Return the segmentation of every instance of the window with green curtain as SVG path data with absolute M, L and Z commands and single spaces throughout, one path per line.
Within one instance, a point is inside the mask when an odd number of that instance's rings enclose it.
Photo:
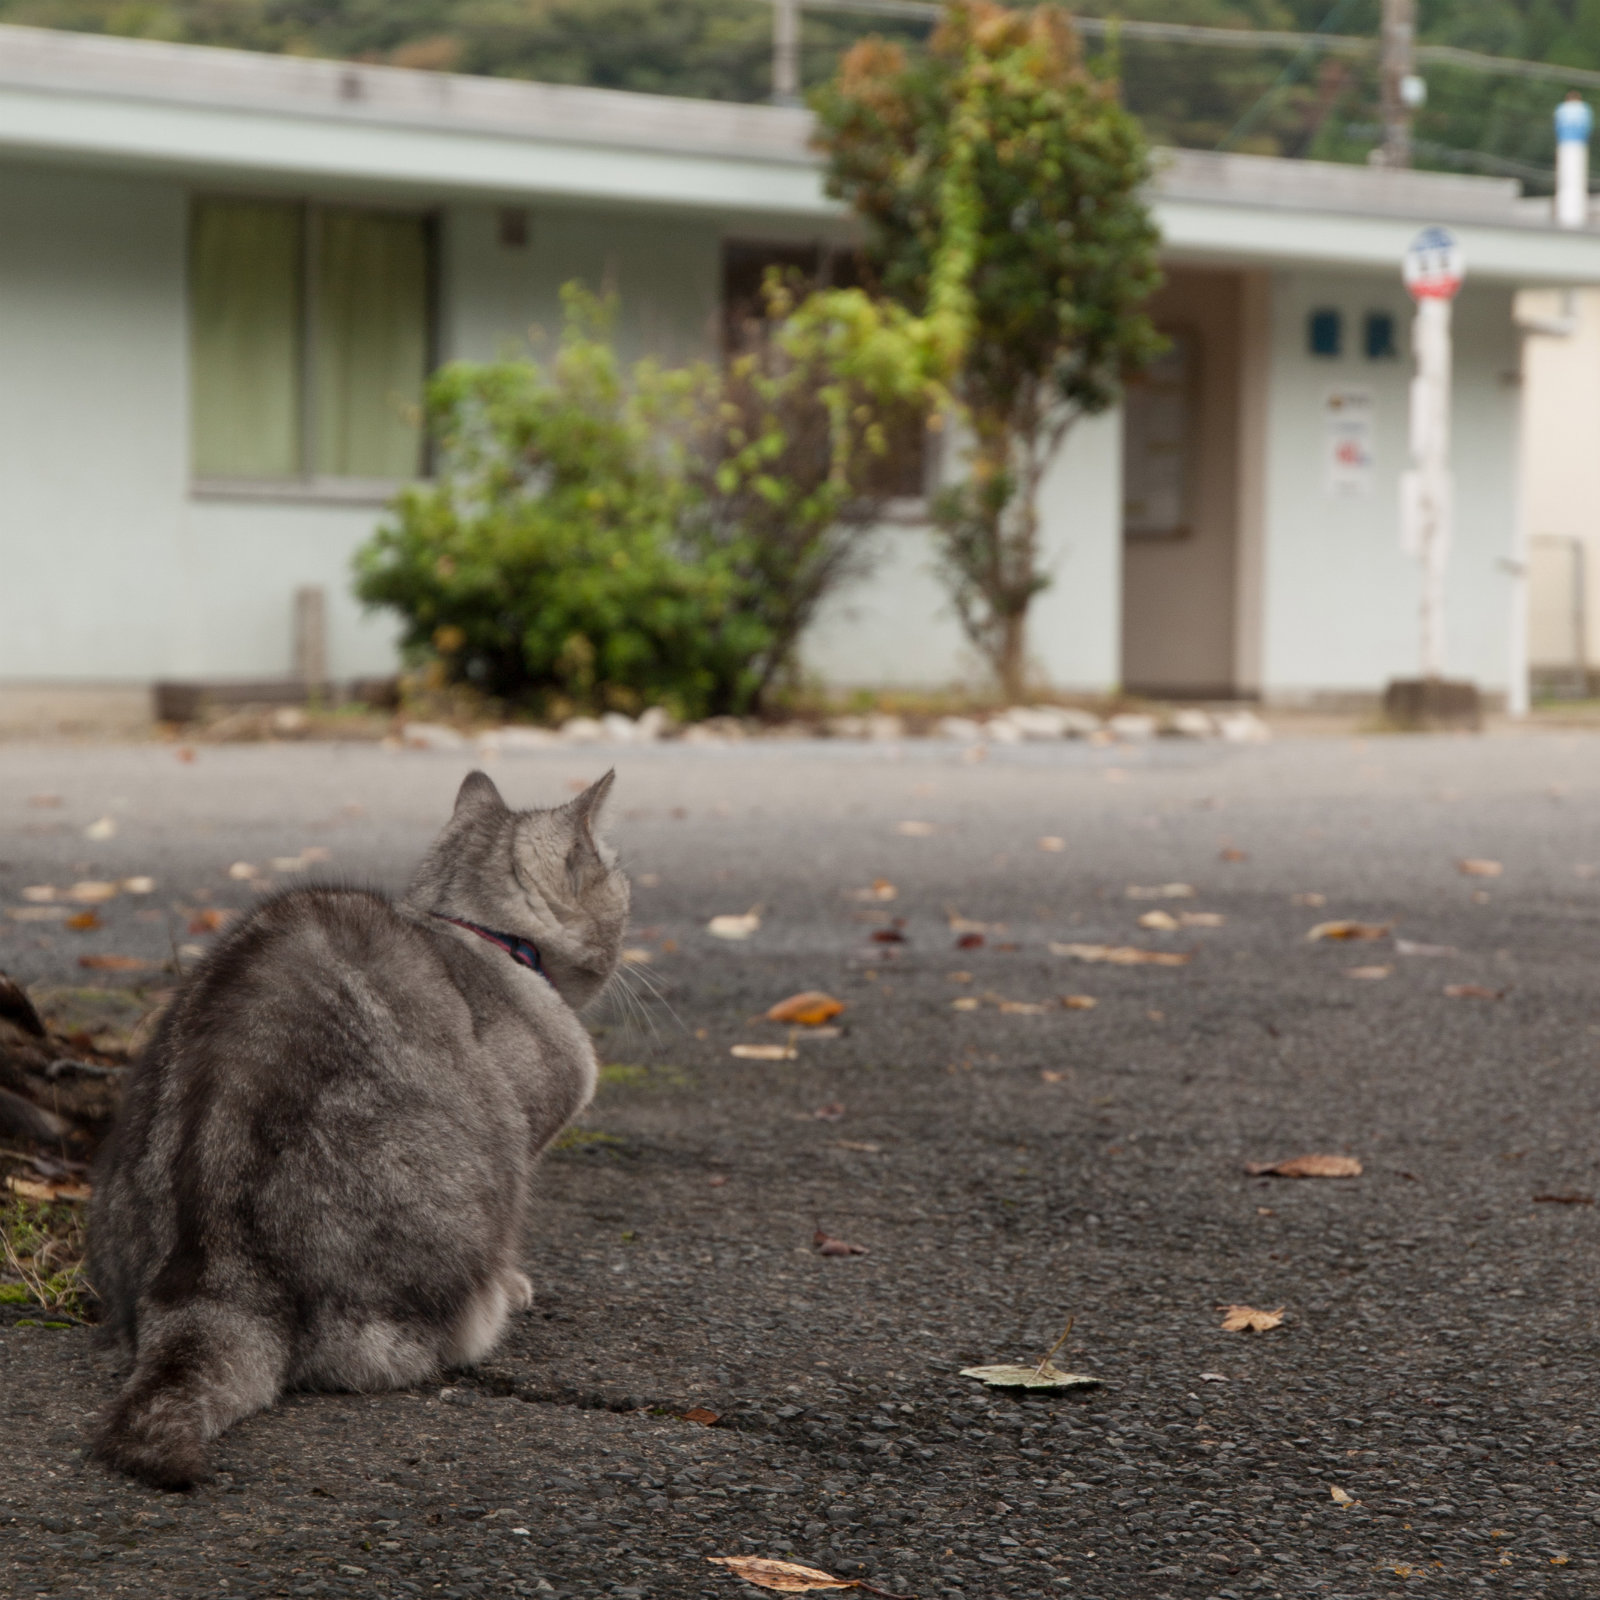
M 428 358 L 428 258 L 426 225 L 422 218 L 362 211 L 328 209 L 317 212 L 313 270 L 314 328 L 313 332 L 315 467 L 317 474 L 388 479 L 414 476 L 421 468 L 421 411 Z
M 244 201 L 203 201 L 194 207 L 191 240 L 191 398 L 193 469 L 197 476 L 266 478 L 294 476 L 301 470 L 304 216 L 301 206 Z

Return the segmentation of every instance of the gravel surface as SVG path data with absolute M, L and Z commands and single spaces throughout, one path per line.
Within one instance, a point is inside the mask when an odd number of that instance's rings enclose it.
M 82 1463 L 84 1428 L 114 1380 L 83 1330 L 0 1326 L 0 1592 L 8 1596 L 701 1596 L 755 1594 L 704 1557 L 759 1553 L 924 1597 L 1174 1597 L 1600 1594 L 1594 1118 L 1600 1087 L 1598 739 L 1544 733 L 1484 738 L 997 749 L 982 763 L 930 746 L 761 745 L 620 752 L 615 832 L 637 881 L 635 933 L 666 1000 L 596 1013 L 606 1077 L 597 1103 L 546 1165 L 527 1253 L 538 1299 L 488 1366 L 421 1391 L 375 1396 L 297 1395 L 223 1437 L 216 1483 L 187 1496 L 159 1496 Z M 0 967 L 33 985 L 74 985 L 84 953 L 167 959 L 205 907 L 244 906 L 257 889 L 228 870 L 327 849 L 307 874 L 397 884 L 446 810 L 465 763 L 449 754 L 308 746 L 72 749 L 0 749 L 0 906 L 19 907 L 23 885 L 151 874 L 156 893 L 109 902 L 99 931 L 0 921 Z M 1065 1366 L 1104 1380 L 1098 1390 L 1015 1398 L 983 1391 L 960 1367 L 1040 1357 L 1073 1315 Z M 815 987 L 846 1001 L 837 1038 L 799 1037 L 796 1061 L 738 1061 L 729 1047 L 789 1039 L 759 1014 L 791 991 Z M 491 770 L 513 804 L 559 799 L 611 757 L 560 751 L 498 760 Z M 1361 1178 L 1300 1182 L 1244 1175 L 1243 1164 L 1315 1153 L 1358 1155 Z M 1051 941 L 1194 952 L 1185 966 L 1107 966 L 1050 953 Z M 1308 942 L 1310 926 L 1334 917 L 1393 923 L 1396 939 Z M 763 926 L 745 943 L 709 938 L 708 918 L 760 906 Z M 1224 925 L 1151 932 L 1136 919 L 1152 909 L 1221 913 Z M 1284 1309 L 1271 1333 L 1225 1333 L 1219 1306 Z M 870 1253 L 826 1258 L 811 1247 L 817 1227 Z M 982 946 L 959 949 L 951 915 L 987 925 Z M 1193 898 L 1130 899 L 1126 889 L 1179 883 Z M 892 903 L 852 897 L 881 877 L 899 890 Z M 1500 876 L 1464 875 L 1461 857 L 1502 862 Z

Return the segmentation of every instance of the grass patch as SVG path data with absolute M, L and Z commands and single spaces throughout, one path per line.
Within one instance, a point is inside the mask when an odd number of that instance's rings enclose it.
M 621 1138 L 598 1130 L 573 1127 L 566 1130 L 554 1140 L 551 1148 L 556 1151 L 571 1151 L 600 1146 L 621 1146 L 624 1142 Z
M 63 1203 L 41 1204 L 17 1198 L 0 1205 L 0 1304 L 33 1306 L 80 1321 L 85 1319 L 91 1290 L 85 1278 L 86 1230 L 82 1207 Z M 44 1326 L 66 1326 L 70 1323 L 48 1323 Z
M 625 1063 L 613 1063 L 600 1066 L 598 1077 L 599 1088 L 650 1088 L 664 1090 L 683 1088 L 691 1083 L 690 1075 L 683 1069 L 675 1066 L 653 1066 Z

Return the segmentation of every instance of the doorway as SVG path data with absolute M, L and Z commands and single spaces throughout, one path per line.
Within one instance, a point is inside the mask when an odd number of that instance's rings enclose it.
M 1241 379 L 1245 277 L 1244 273 L 1176 266 L 1151 302 L 1150 313 L 1169 343 L 1167 352 L 1128 386 L 1124 404 L 1123 495 L 1122 682 L 1130 691 L 1164 698 L 1230 698 L 1239 690 L 1236 639 L 1239 578 Z

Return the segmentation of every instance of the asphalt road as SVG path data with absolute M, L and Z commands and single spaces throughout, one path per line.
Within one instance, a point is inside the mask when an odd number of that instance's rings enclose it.
M 1599 739 L 1532 733 L 1488 738 L 1012 749 L 971 764 L 946 747 L 755 746 L 620 753 L 616 834 L 638 883 L 635 944 L 668 994 L 639 1023 L 619 1004 L 596 1013 L 607 1082 L 578 1134 L 547 1161 L 527 1251 L 538 1300 L 487 1367 L 425 1392 L 295 1397 L 223 1438 L 217 1482 L 186 1497 L 159 1496 L 82 1463 L 83 1430 L 112 1383 L 83 1331 L 0 1327 L 0 1592 L 8 1596 L 738 1596 L 742 1587 L 707 1555 L 787 1558 L 919 1597 L 1212 1597 L 1600 1593 L 1600 1425 L 1595 1116 L 1600 1093 Z M 396 885 L 447 807 L 467 761 L 452 754 L 327 747 L 103 748 L 0 748 L 0 907 L 19 907 L 24 885 L 151 875 L 156 890 L 104 904 L 97 932 L 40 920 L 0 922 L 0 967 L 39 987 L 83 982 L 82 954 L 168 959 L 206 908 L 245 905 L 258 888 L 228 871 L 328 851 L 306 873 Z M 1040 1356 L 1073 1315 L 1066 1365 L 1104 1381 L 1080 1396 L 992 1396 L 958 1369 Z M 799 1039 L 795 1061 L 735 1060 L 732 1045 L 787 1040 L 758 1014 L 788 993 L 815 986 L 846 1001 L 839 1037 Z M 609 759 L 589 750 L 503 758 L 490 768 L 513 804 L 557 800 Z M 1309 1153 L 1355 1154 L 1365 1174 L 1336 1182 L 1247 1177 L 1241 1166 Z M 1050 951 L 1051 941 L 1193 952 L 1183 966 L 1089 964 Z M 1333 917 L 1392 923 L 1401 943 L 1308 942 L 1311 925 Z M 1223 925 L 1150 932 L 1136 918 L 1151 909 L 1220 913 Z M 744 944 L 709 938 L 708 918 L 758 907 L 762 927 Z M 1273 1332 L 1226 1333 L 1220 1305 L 1284 1310 Z M 817 1227 L 870 1253 L 826 1258 L 811 1248 Z M 957 949 L 951 915 L 987 925 L 982 946 Z M 1192 898 L 1130 899 L 1127 888 L 1192 884 Z M 893 902 L 851 898 L 878 878 L 897 887 Z M 1462 857 L 1502 863 L 1499 876 L 1464 875 Z M 870 939 L 895 916 L 905 943 Z

